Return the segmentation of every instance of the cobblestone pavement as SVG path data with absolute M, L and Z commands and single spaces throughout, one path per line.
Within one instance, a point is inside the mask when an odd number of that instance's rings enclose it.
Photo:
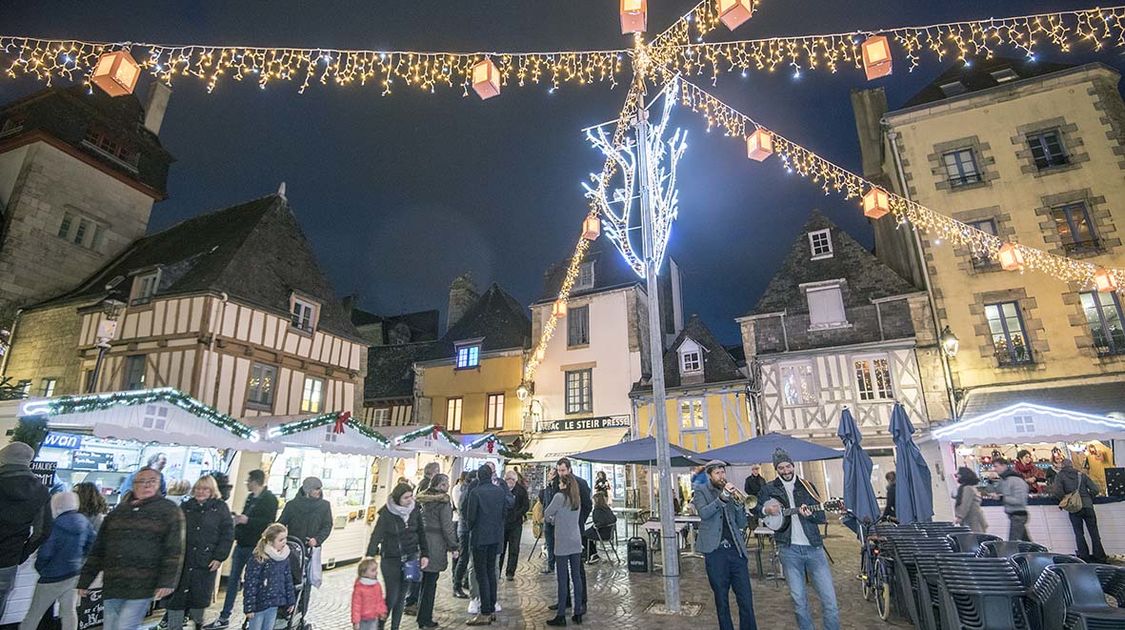
M 645 574 L 629 573 L 625 566 L 624 543 L 619 550 L 621 564 L 604 563 L 587 566 L 589 607 L 583 626 L 667 630 L 717 628 L 713 596 L 708 585 L 702 559 L 684 558 L 681 563 L 681 589 L 683 601 L 702 604 L 702 612 L 696 617 L 666 617 L 644 612 L 653 601 L 663 599 L 662 579 L 658 573 Z M 545 621 L 555 615 L 546 607 L 556 600 L 555 575 L 541 575 L 543 561 L 538 555 L 528 563 L 528 554 L 532 552 L 529 528 L 525 533 L 519 568 L 514 581 L 500 580 L 499 599 L 502 609 L 492 626 L 506 628 L 545 628 Z M 835 561 L 833 568 L 838 602 L 841 610 L 841 627 L 847 630 L 886 628 L 895 627 L 880 620 L 872 603 L 863 600 L 858 582 L 855 578 L 858 562 L 858 542 L 844 529 L 836 525 L 827 541 L 827 549 Z M 350 596 L 356 570 L 354 564 L 325 572 L 323 588 L 314 591 L 309 618 L 317 629 L 344 630 L 350 628 Z M 754 558 L 751 554 L 752 584 L 757 621 L 760 628 L 795 627 L 793 608 L 785 583 L 758 580 Z M 451 581 L 447 571 L 440 579 L 434 618 L 443 628 L 465 626 L 467 601 L 452 598 Z M 413 617 L 404 617 L 402 627 L 411 630 L 417 627 Z M 814 619 L 820 628 L 819 606 L 813 596 Z M 208 622 L 216 617 L 220 606 L 215 606 L 205 615 Z M 731 602 L 737 628 L 737 611 L 732 597 Z M 241 624 L 241 616 L 236 614 L 235 622 Z

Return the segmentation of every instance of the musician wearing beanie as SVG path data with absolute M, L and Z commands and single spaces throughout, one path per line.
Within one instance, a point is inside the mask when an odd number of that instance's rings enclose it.
M 779 448 L 773 453 L 773 461 L 778 477 L 762 487 L 757 509 L 764 521 L 776 520 L 780 516 L 785 517 L 775 535 L 785 576 L 794 605 L 799 630 L 814 630 L 806 588 L 806 580 L 810 580 L 821 601 L 823 630 L 839 630 L 839 612 L 827 556 L 818 527 L 826 522 L 826 515 L 820 507 L 819 495 L 812 484 L 796 475 L 794 462 L 787 452 Z

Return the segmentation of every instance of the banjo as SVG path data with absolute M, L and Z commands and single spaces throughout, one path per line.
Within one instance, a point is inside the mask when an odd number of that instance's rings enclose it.
M 791 516 L 799 513 L 799 507 L 785 507 L 776 499 L 770 499 L 763 504 L 763 516 L 761 520 L 763 525 L 776 532 L 783 531 L 791 525 Z M 843 502 L 839 500 L 830 500 L 820 503 L 805 506 L 813 512 L 839 512 L 843 510 Z M 778 506 L 781 510 L 777 515 L 765 514 L 765 508 L 770 506 Z

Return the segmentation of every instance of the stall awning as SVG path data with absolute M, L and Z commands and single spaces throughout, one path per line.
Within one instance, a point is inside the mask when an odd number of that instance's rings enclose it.
M 978 416 L 995 412 L 1022 403 L 1026 403 L 1098 416 L 1107 416 L 1113 413 L 1125 413 L 1125 380 L 1113 382 L 1049 387 L 1041 387 L 1014 389 L 1005 391 L 992 389 L 971 390 L 967 395 L 964 407 L 961 415 L 963 419 L 972 419 Z
M 392 439 L 392 447 L 397 450 L 460 457 L 465 454 L 460 441 L 439 425 L 427 425 L 412 430 Z
M 958 442 L 970 445 L 983 445 L 1001 443 L 1068 442 L 1098 439 L 1125 439 L 1125 420 L 1028 403 L 1020 403 L 998 410 L 934 429 L 931 433 L 934 439 L 947 442 Z
M 276 450 L 276 446 L 261 440 L 258 432 L 245 424 L 172 388 L 156 389 L 61 397 L 26 401 L 20 409 L 21 418 L 46 417 L 48 428 L 53 430 L 92 433 L 96 437 L 216 448 L 231 448 L 247 451 L 263 451 Z
M 355 421 L 349 412 L 332 412 L 318 415 L 260 417 L 248 420 L 263 431 L 268 441 L 286 447 L 312 448 L 330 453 L 376 456 L 404 456 L 408 454 L 392 450 L 390 440 L 373 430 Z
M 528 463 L 545 462 L 554 462 L 563 457 L 568 457 L 577 453 L 605 447 L 620 443 L 628 435 L 628 429 L 597 429 L 552 433 L 542 433 L 533 435 L 521 452 L 530 455 Z

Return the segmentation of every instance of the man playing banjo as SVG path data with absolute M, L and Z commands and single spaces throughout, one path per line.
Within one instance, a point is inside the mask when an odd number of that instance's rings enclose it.
M 826 522 L 826 514 L 821 508 L 816 490 L 810 483 L 797 477 L 793 461 L 787 452 L 779 448 L 773 453 L 773 463 L 779 477 L 764 485 L 759 494 L 758 508 L 766 525 L 774 529 L 781 562 L 794 606 L 799 630 L 814 630 L 806 589 L 806 575 L 821 600 L 823 630 L 839 630 L 839 612 L 830 569 L 818 526 Z

